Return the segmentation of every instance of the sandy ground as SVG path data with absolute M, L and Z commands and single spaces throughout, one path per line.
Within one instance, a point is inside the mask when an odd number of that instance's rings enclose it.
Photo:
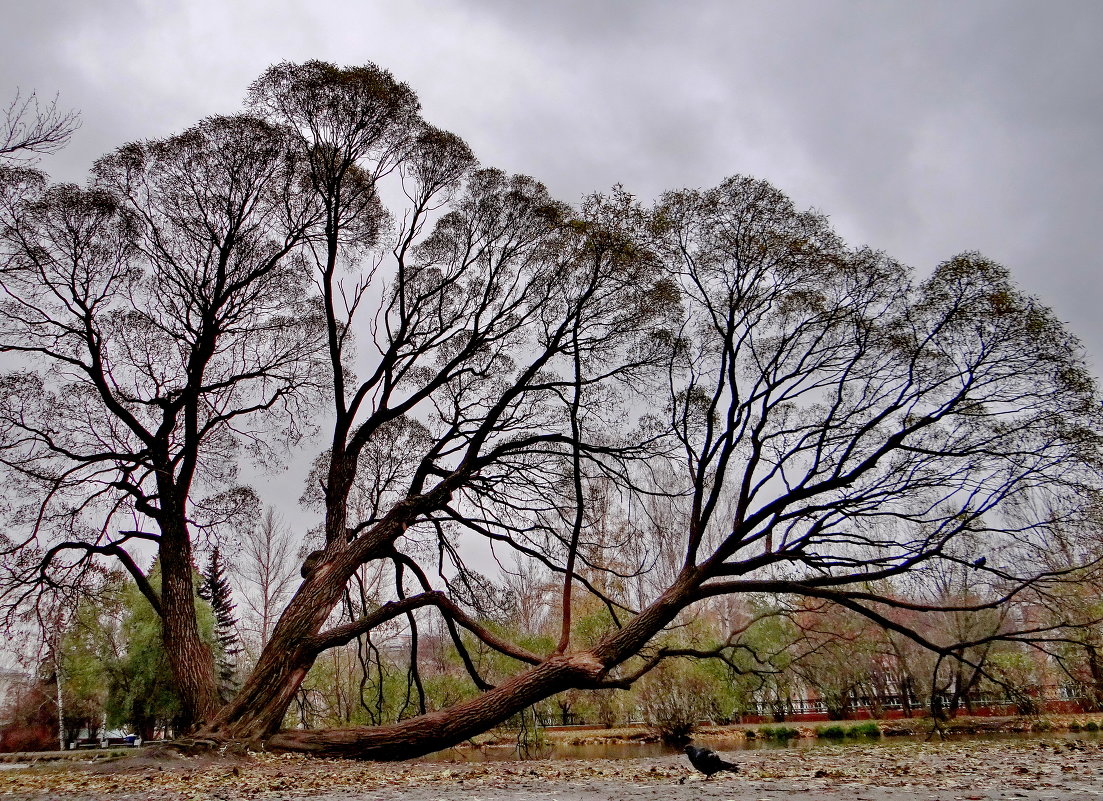
M 54 763 L 0 770 L 0 798 L 21 800 L 112 801 L 163 799 L 170 801 L 269 799 L 276 801 L 307 798 L 325 801 L 496 801 L 531 798 L 540 801 L 687 801 L 701 799 L 756 801 L 802 797 L 865 801 L 1020 799 L 1085 799 L 1103 796 L 1103 742 L 1057 741 L 1002 742 L 882 743 L 858 746 L 824 746 L 806 750 L 750 751 L 732 755 L 741 765 L 739 774 L 720 774 L 708 781 L 694 773 L 683 756 L 615 760 L 363 763 L 284 756 L 165 758 L 136 757 L 100 763 Z

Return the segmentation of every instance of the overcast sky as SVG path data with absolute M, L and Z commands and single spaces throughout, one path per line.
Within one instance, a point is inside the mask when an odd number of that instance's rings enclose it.
M 979 250 L 1010 267 L 1022 284 L 1048 302 L 1085 342 L 1094 366 L 1103 365 L 1103 316 L 1096 311 L 1103 283 L 1098 244 L 1103 203 L 1103 2 L 897 2 L 574 1 L 456 0 L 387 2 L 324 0 L 149 0 L 2 0 L 0 89 L 61 93 L 61 104 L 81 109 L 84 124 L 68 151 L 43 165 L 58 178 L 80 181 L 92 159 L 126 141 L 176 133 L 205 115 L 236 110 L 249 82 L 273 61 L 317 58 L 347 65 L 375 61 L 415 87 L 429 120 L 468 139 L 483 163 L 535 175 L 566 201 L 619 182 L 646 199 L 667 188 L 714 185 L 730 174 L 747 173 L 773 181 L 799 203 L 825 211 L 848 241 L 880 248 L 924 272 L 959 250 Z
M 207 115 L 237 111 L 249 83 L 273 62 L 321 59 L 352 66 L 374 60 L 417 90 L 427 119 L 466 138 L 484 164 L 533 175 L 568 202 L 619 182 L 648 201 L 666 189 L 710 186 L 740 172 L 771 180 L 803 207 L 818 207 L 850 242 L 880 248 L 926 275 L 938 262 L 964 250 L 978 250 L 1008 266 L 1026 288 L 1052 306 L 1084 342 L 1094 371 L 1103 367 L 1103 277 L 1099 241 L 1103 227 L 1103 2 L 772 0 L 555 0 L 187 0 L 0 0 L 0 97 L 35 90 L 81 112 L 83 124 L 67 150 L 42 164 L 57 179 L 82 182 L 93 159 L 128 141 L 175 134 Z M 267 501 L 298 496 L 309 457 L 255 482 Z M 281 503 L 287 522 L 300 534 L 315 520 Z
M 349 66 L 374 60 L 414 87 L 429 120 L 466 138 L 484 164 L 534 175 L 569 202 L 618 182 L 647 200 L 670 188 L 710 186 L 737 172 L 767 178 L 805 207 L 818 207 L 850 242 L 880 248 L 924 273 L 960 250 L 978 250 L 1008 266 L 1027 289 L 1044 299 L 1085 343 L 1094 370 L 1103 365 L 1103 275 L 1099 245 L 1103 196 L 1103 2 L 937 1 L 910 2 L 639 0 L 527 2 L 520 0 L 188 0 L 38 0 L 0 0 L 0 92 L 36 90 L 82 112 L 83 125 L 68 150 L 42 164 L 58 179 L 82 181 L 93 158 L 127 141 L 174 134 L 206 115 L 236 111 L 249 83 L 271 62 L 322 59 Z

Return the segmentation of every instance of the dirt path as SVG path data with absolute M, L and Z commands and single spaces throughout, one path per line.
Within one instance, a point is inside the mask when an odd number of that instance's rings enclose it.
M 751 751 L 739 754 L 740 774 L 722 774 L 708 781 L 692 773 L 684 757 L 605 760 L 457 763 L 419 762 L 376 764 L 261 755 L 250 758 L 132 758 L 97 764 L 54 764 L 0 771 L 0 798 L 17 800 L 118 801 L 161 799 L 168 801 L 243 801 L 247 799 L 345 801 L 494 801 L 533 799 L 540 801 L 758 801 L 801 797 L 865 801 L 928 801 L 1016 799 L 1065 801 L 1103 797 L 1103 743 L 1053 740 L 1024 742 L 885 743 L 865 746 L 826 746 L 808 750 Z

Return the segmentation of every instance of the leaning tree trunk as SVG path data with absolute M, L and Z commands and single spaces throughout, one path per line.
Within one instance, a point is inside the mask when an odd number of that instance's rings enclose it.
M 211 721 L 204 734 L 217 737 L 244 740 L 256 740 L 279 729 L 290 704 L 314 662 L 317 653 L 309 645 L 310 638 L 317 634 L 340 598 L 344 583 L 319 570 L 304 582 L 278 621 L 253 670 L 237 694 Z
M 396 510 L 372 529 L 349 545 L 331 545 L 300 586 L 279 619 L 252 672 L 235 697 L 215 715 L 201 733 L 201 737 L 255 741 L 278 730 L 290 705 L 318 654 L 315 639 L 340 600 L 347 581 L 360 564 L 388 548 L 405 529 L 413 510 L 403 507 Z
M 590 652 L 555 656 L 475 698 L 441 711 L 418 716 L 392 725 L 325 730 L 285 731 L 272 736 L 265 741 L 268 749 L 381 760 L 398 760 L 414 758 L 455 745 L 489 729 L 537 702 L 566 689 L 595 685 L 605 668 Z
M 589 651 L 553 655 L 478 697 L 445 709 L 389 725 L 326 730 L 283 731 L 264 738 L 268 749 L 381 760 L 409 759 L 453 746 L 502 722 L 535 703 L 568 689 L 598 687 L 610 669 L 633 655 L 677 616 L 686 605 L 699 575 L 690 569 L 656 601 L 620 629 L 604 638 Z M 263 739 L 264 714 L 240 707 L 239 699 L 233 705 L 237 711 L 226 720 L 230 706 L 219 715 L 224 724 L 212 728 L 213 736 L 237 739 Z M 260 692 L 253 694 L 265 709 L 276 709 L 287 693 L 268 681 L 263 686 L 271 695 L 265 700 Z M 300 677 L 293 672 L 292 680 Z

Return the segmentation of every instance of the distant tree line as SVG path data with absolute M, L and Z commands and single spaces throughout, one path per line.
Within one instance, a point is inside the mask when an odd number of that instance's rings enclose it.
M 943 719 L 979 711 L 1029 715 L 1045 711 L 1047 701 L 1067 702 L 1061 709 L 1103 711 L 1103 679 L 1098 670 L 1100 586 L 1086 579 L 1065 597 L 1028 596 L 990 608 L 926 613 L 910 622 L 930 640 L 961 645 L 948 659 L 835 603 L 764 594 L 706 604 L 656 644 L 684 658 L 664 663 L 629 689 L 571 690 L 534 705 L 528 721 L 509 719 L 505 726 L 643 723 L 676 740 L 705 720 L 720 723 L 768 720 L 934 715 Z M 119 728 L 147 739 L 178 735 L 180 703 L 163 649 L 159 623 L 134 583 L 123 572 L 108 573 L 76 607 L 52 653 L 48 649 L 4 700 L 0 744 L 11 750 L 56 747 L 59 697 L 67 743 Z M 282 723 L 290 729 L 374 725 L 448 707 L 477 695 L 445 629 L 424 615 L 414 627 L 398 622 L 330 651 L 315 664 Z M 216 652 L 222 692 L 230 696 L 264 645 L 266 620 L 287 596 L 270 597 L 272 588 L 290 585 L 292 561 L 271 564 L 271 550 L 289 548 L 288 534 L 269 513 L 244 539 L 250 542 L 228 572 L 216 546 L 195 581 L 204 639 Z M 554 578 L 548 573 L 506 573 L 505 582 L 473 585 L 487 614 L 482 624 L 535 649 L 550 647 L 558 632 Z M 921 583 L 926 590 L 937 589 L 947 607 L 974 605 L 992 592 L 973 566 L 961 565 Z M 503 656 L 468 637 L 465 646 L 476 671 L 491 680 L 509 672 Z M 572 636 L 584 640 L 607 625 L 608 609 L 594 602 L 577 607 Z M 624 591 L 643 576 L 620 580 Z M 235 597 L 244 601 L 245 612 L 238 618 Z

